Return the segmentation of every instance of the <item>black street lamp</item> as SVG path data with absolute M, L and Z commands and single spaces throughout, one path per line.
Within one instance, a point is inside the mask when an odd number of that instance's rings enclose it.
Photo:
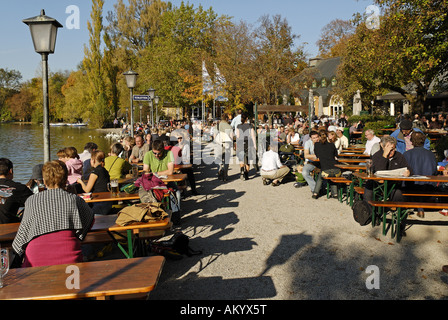
M 158 125 L 159 120 L 158 115 L 158 106 L 160 98 L 157 96 L 155 96 L 154 99 L 154 101 L 156 105 L 156 122 Z
M 127 85 L 130 90 L 130 99 L 131 107 L 130 105 L 131 115 L 131 137 L 134 137 L 134 121 L 133 94 L 133 89 L 135 88 L 138 75 L 139 74 L 131 70 L 122 74 L 125 76 L 125 77 Z
M 151 112 L 151 126 L 154 127 L 154 114 L 153 105 L 153 101 L 155 94 L 156 90 L 152 88 L 148 89 L 148 94 L 150 98 L 150 102 Z
M 144 106 L 140 105 L 139 104 L 140 114 L 140 123 L 142 123 L 142 107 Z
M 41 15 L 23 20 L 23 22 L 29 26 L 35 50 L 37 53 L 41 54 L 42 58 L 43 95 L 43 129 L 44 143 L 44 162 L 50 161 L 50 136 L 49 113 L 49 97 L 48 74 L 48 55 L 55 53 L 55 48 L 58 28 L 64 27 L 56 20 L 45 15 L 45 11 L 41 9 Z

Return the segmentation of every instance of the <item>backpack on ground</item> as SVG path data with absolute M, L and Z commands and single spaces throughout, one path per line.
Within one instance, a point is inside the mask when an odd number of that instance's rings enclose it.
M 280 145 L 279 152 L 290 153 L 294 153 L 295 149 L 293 145 L 289 144 L 283 144 L 281 147 Z
M 360 224 L 362 226 L 368 225 L 372 220 L 372 209 L 366 200 L 356 200 L 353 205 L 352 210 L 353 208 L 353 214 L 354 220 Z
M 182 255 L 186 255 L 190 257 L 194 255 L 202 254 L 202 251 L 193 250 L 189 244 L 189 237 L 181 232 L 182 231 L 177 231 L 169 240 L 153 242 L 149 245 L 151 246 L 151 251 L 165 256 L 167 257 L 181 259 Z

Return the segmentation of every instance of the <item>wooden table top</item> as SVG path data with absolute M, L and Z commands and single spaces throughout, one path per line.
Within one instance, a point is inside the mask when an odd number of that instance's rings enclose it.
M 165 261 L 163 256 L 152 256 L 140 258 L 97 261 L 67 265 L 59 265 L 39 267 L 11 269 L 3 279 L 4 286 L 0 291 L 0 300 L 54 300 L 90 298 L 103 299 L 109 296 L 142 293 L 148 293 L 155 288 Z M 74 275 L 73 271 L 66 272 L 68 266 L 76 266 L 79 270 L 79 289 L 68 289 L 66 283 L 72 284 L 69 277 Z
M 161 180 L 166 183 L 173 182 L 179 182 L 183 181 L 187 179 L 187 174 L 183 174 L 181 173 L 179 174 L 167 175 L 166 178 L 162 179 Z M 137 180 L 133 178 L 121 178 L 123 179 L 119 179 L 119 184 L 124 184 L 133 183 Z
M 342 154 L 363 154 L 365 150 L 366 149 L 352 149 L 350 150 L 343 150 L 339 153 Z
M 360 158 L 370 158 L 370 155 L 365 154 L 361 153 L 358 153 L 354 151 L 349 151 L 351 152 L 342 152 L 338 155 L 341 157 Z
M 346 158 L 338 158 L 338 162 L 341 163 L 365 163 L 367 159 L 362 159 Z
M 433 176 L 420 176 L 424 178 L 412 177 L 414 176 L 408 177 L 399 177 L 395 176 L 391 177 L 379 176 L 373 175 L 369 177 L 366 173 L 359 173 L 358 172 L 354 173 L 354 176 L 366 180 L 372 180 L 379 181 L 383 180 L 404 181 L 410 181 L 434 183 L 447 183 L 448 181 L 448 176 L 439 175 Z
M 91 199 L 85 199 L 86 204 L 87 203 L 106 202 L 126 201 L 133 200 L 140 200 L 138 192 L 137 193 L 129 194 L 125 192 L 120 192 L 118 196 L 114 197 L 115 196 L 112 196 L 111 192 L 99 192 L 97 193 L 93 193 L 91 197 Z
M 380 201 L 369 201 L 370 204 L 374 204 L 375 206 L 384 207 L 398 207 L 411 209 L 415 208 L 436 209 L 446 209 L 448 208 L 448 204 L 446 203 L 423 202 L 404 202 L 406 201 L 401 202 L 387 201 L 386 202 Z
M 336 164 L 335 166 L 341 169 L 354 171 L 365 170 L 366 170 L 366 166 L 364 165 L 345 164 L 344 164 Z
M 365 146 L 349 146 L 345 148 L 343 148 L 344 151 L 351 150 L 365 150 Z

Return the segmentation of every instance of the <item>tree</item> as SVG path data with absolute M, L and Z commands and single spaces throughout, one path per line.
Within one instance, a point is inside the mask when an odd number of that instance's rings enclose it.
M 291 28 L 286 20 L 279 15 L 275 15 L 272 19 L 267 15 L 260 17 L 260 24 L 253 34 L 255 45 L 255 49 L 253 55 L 253 61 L 254 79 L 250 89 L 253 96 L 253 102 L 257 102 L 263 104 L 274 105 L 278 105 L 278 100 L 284 90 L 294 90 L 290 80 L 299 72 L 298 68 L 303 57 L 303 51 L 299 48 L 294 48 L 294 42 L 299 36 L 291 33 Z
M 89 82 L 83 70 L 79 70 L 71 73 L 64 86 L 60 89 L 65 98 L 64 108 L 62 116 L 63 119 L 68 122 L 77 122 L 83 119 L 88 119 L 90 112 L 88 106 L 90 102 L 89 89 Z
M 347 20 L 335 19 L 323 27 L 321 33 L 320 39 L 316 43 L 319 48 L 319 56 L 322 58 L 327 58 L 341 56 L 343 52 L 345 46 L 348 40 L 355 30 L 355 27 L 352 21 Z
M 383 9 L 383 14 L 380 20 L 380 29 L 369 29 L 362 20 L 357 27 L 356 32 L 347 45 L 347 50 L 340 68 L 341 79 L 347 83 L 360 85 L 366 93 L 372 96 L 379 92 L 395 91 L 406 97 L 411 103 L 411 112 L 422 112 L 431 83 L 445 81 L 448 61 L 448 22 L 447 18 L 448 6 L 447 1 L 431 0 L 378 0 L 377 2 Z
M 84 46 L 85 56 L 83 62 L 84 69 L 86 73 L 89 84 L 89 100 L 88 104 L 90 125 L 97 127 L 102 127 L 110 116 L 110 113 L 108 109 L 108 103 L 106 94 L 105 77 L 105 71 L 103 65 L 103 56 L 101 50 L 101 36 L 103 29 L 102 13 L 104 4 L 104 0 L 92 0 L 91 21 L 88 21 L 89 39 L 89 47 Z
M 246 22 L 241 21 L 237 24 L 228 22 L 220 24 L 216 29 L 215 37 L 213 46 L 216 54 L 213 59 L 219 67 L 221 73 L 225 76 L 227 85 L 224 89 L 227 91 L 229 101 L 227 104 L 226 112 L 233 113 L 238 109 L 243 109 L 245 104 L 249 104 L 253 102 L 254 98 L 250 91 L 251 84 L 256 77 L 253 71 L 253 53 L 255 49 L 255 45 L 252 35 L 252 31 Z
M 196 10 L 193 5 L 186 5 L 182 2 L 179 8 L 173 8 L 163 13 L 159 33 L 153 40 L 152 44 L 143 50 L 139 62 L 140 83 L 143 88 L 153 87 L 162 98 L 162 100 L 179 107 L 189 106 L 197 101 L 197 97 L 191 97 L 191 86 L 197 86 L 200 80 L 202 61 L 213 54 L 213 39 L 216 26 L 221 20 L 212 9 L 205 10 L 200 5 Z
M 9 120 L 11 116 L 10 111 L 7 107 L 7 103 L 6 102 L 8 98 L 17 93 L 20 89 L 20 80 L 23 78 L 19 71 L 0 68 L 0 115 L 2 120 Z
M 7 100 L 7 104 L 11 113 L 14 118 L 18 118 L 26 122 L 31 121 L 33 111 L 32 106 L 32 102 L 34 97 L 31 91 L 24 86 L 20 92 L 13 95 Z

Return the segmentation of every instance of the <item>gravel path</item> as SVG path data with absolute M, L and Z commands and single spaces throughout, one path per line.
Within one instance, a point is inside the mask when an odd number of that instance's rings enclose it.
M 291 181 L 276 187 L 262 185 L 261 178 L 251 169 L 249 181 L 240 181 L 238 166 L 231 165 L 228 183 L 217 180 L 217 165 L 201 165 L 196 168 L 196 179 L 200 195 L 185 198 L 182 203 L 183 214 L 181 228 L 190 238 L 191 248 L 204 250 L 202 255 L 189 257 L 185 256 L 180 260 L 167 260 L 157 287 L 150 295 L 150 300 L 186 299 L 219 300 L 228 299 L 295 300 L 299 299 L 316 300 L 328 299 L 337 300 L 348 300 L 403 299 L 407 300 L 430 299 L 447 299 L 448 274 L 441 272 L 442 265 L 448 264 L 448 219 L 437 212 L 427 212 L 425 219 L 410 216 L 406 237 L 399 243 L 390 238 L 390 233 L 383 237 L 380 227 L 360 226 L 354 221 L 351 210 L 347 204 L 323 197 L 314 200 L 308 187 L 296 189 Z M 367 284 L 378 283 L 379 289 L 368 289 Z M 376 266 L 375 273 L 368 272 L 370 266 Z M 374 275 L 379 275 L 375 282 L 371 280 Z

